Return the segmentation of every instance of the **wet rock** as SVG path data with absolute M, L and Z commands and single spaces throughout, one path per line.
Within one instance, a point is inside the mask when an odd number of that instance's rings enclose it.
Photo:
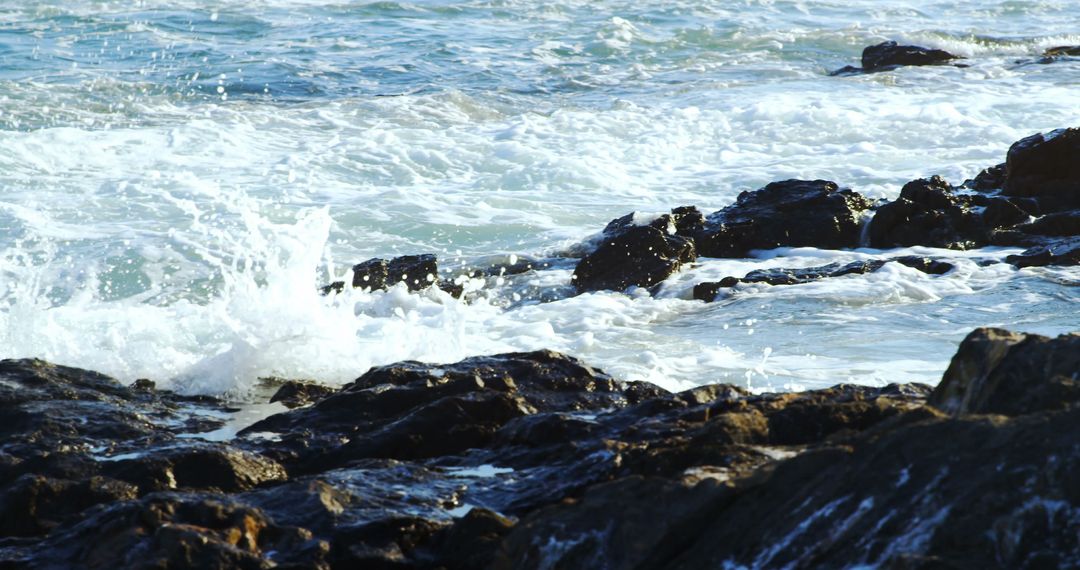
M 333 388 L 312 382 L 306 382 L 293 380 L 283 381 L 280 387 L 269 400 L 271 403 L 280 402 L 290 409 L 305 406 L 319 400 L 335 391 Z
M 1075 378 L 1080 367 L 1080 334 L 1068 334 L 1053 338 L 1037 335 L 1016 333 L 1001 329 L 980 328 L 969 334 L 961 344 L 942 380 L 929 399 L 930 404 L 955 416 L 966 414 L 994 414 L 1017 415 L 1071 407 L 1080 401 L 1080 382 Z
M 95 505 L 136 498 L 136 487 L 123 482 L 100 477 L 94 477 L 81 481 L 58 479 L 28 474 L 9 484 L 0 495 L 0 536 L 11 537 L 25 537 L 45 534 L 61 523 L 70 520 L 83 511 Z
M 223 445 L 193 442 L 187 445 L 150 451 L 133 458 L 110 461 L 104 468 L 104 472 L 115 478 L 137 485 L 142 494 L 155 491 L 183 489 L 192 490 L 214 490 L 222 492 L 233 492 L 247 490 L 263 484 L 281 482 L 287 479 L 284 467 L 271 460 L 254 453 Z
M 1006 178 L 1003 195 L 1036 198 L 1043 213 L 1080 208 L 1080 128 L 1057 129 L 1047 134 L 1039 133 L 1025 138 L 1013 144 L 1008 151 L 1006 163 Z
M 709 302 L 713 302 L 721 291 L 736 286 L 740 279 L 728 276 L 717 282 L 703 282 L 695 285 L 692 291 L 692 295 L 694 299 Z
M 439 365 L 405 362 L 374 368 L 336 393 L 310 407 L 272 416 L 247 428 L 245 432 L 269 431 L 284 434 L 284 446 L 290 450 L 280 457 L 305 472 L 330 467 L 361 458 L 419 458 L 460 452 L 473 447 L 482 447 L 493 439 L 497 429 L 512 419 L 540 411 L 574 411 L 625 406 L 663 393 L 662 389 L 643 383 L 628 385 L 592 369 L 570 357 L 548 351 L 471 358 L 455 364 Z
M 98 511 L 80 523 L 58 528 L 33 554 L 34 566 L 44 568 L 63 568 L 67 567 L 110 568 L 153 567 L 170 568 L 269 568 L 276 565 L 298 564 L 303 567 L 328 568 L 324 560 L 328 546 L 312 540 L 310 533 L 301 529 L 277 526 L 259 510 L 219 496 L 162 493 L 147 496 L 139 501 L 120 503 Z
M 866 73 L 890 70 L 906 66 L 942 65 L 962 58 L 943 50 L 910 45 L 900 45 L 894 41 L 887 41 L 875 45 L 866 47 L 863 51 L 861 60 L 862 68 L 847 66 L 832 73 L 829 75 L 848 75 L 858 73 Z
M 1080 265 L 1080 237 L 1069 237 L 1050 241 L 1046 244 L 1033 247 L 1017 255 L 1011 255 L 1006 258 L 1007 262 L 1020 268 L 1040 266 L 1067 266 Z
M 881 248 L 909 247 L 918 245 L 954 249 L 970 249 L 985 246 L 989 240 L 989 232 L 981 215 L 973 210 L 970 197 L 956 194 L 948 183 L 939 177 L 935 176 L 929 179 L 921 179 L 907 183 L 896 200 L 879 207 L 870 223 L 868 232 L 871 247 Z M 1028 217 L 1021 214 L 1023 220 Z
M 0 452 L 19 459 L 21 463 L 6 471 L 0 468 L 0 478 L 15 477 L 30 472 L 60 478 L 83 478 L 94 474 L 94 463 L 86 457 L 90 449 L 107 450 L 137 444 L 141 448 L 173 440 L 177 433 L 209 431 L 221 427 L 223 422 L 209 414 L 223 415 L 224 406 L 216 399 L 183 397 L 164 391 L 148 391 L 141 387 L 127 388 L 114 379 L 96 372 L 55 365 L 39 360 L 6 360 L 0 362 L 0 435 Z
M 1080 46 L 1059 46 L 1046 49 L 1043 53 L 1041 58 L 1035 63 L 1046 64 L 1054 63 L 1063 59 L 1068 59 L 1080 57 Z
M 581 500 L 542 511 L 520 522 L 503 542 L 490 567 L 496 570 L 551 568 L 658 568 L 679 556 L 680 550 L 691 541 L 680 538 L 693 536 L 695 526 L 705 526 L 712 514 L 734 493 L 711 479 L 692 487 L 665 479 L 634 476 L 593 487 Z M 643 501 L 626 501 L 626 497 L 649 497 Z M 621 502 L 622 508 L 613 507 Z
M 990 192 L 1002 189 L 1005 183 L 1006 175 L 1006 167 L 1005 162 L 983 170 L 972 179 L 966 180 L 961 187 L 980 192 Z
M 352 284 L 353 288 L 369 288 L 373 290 L 385 289 L 397 283 L 405 283 L 410 291 L 415 291 L 423 289 L 435 282 L 438 276 L 437 257 L 432 254 L 402 256 L 388 260 L 376 258 L 371 259 L 354 266 Z
M 455 298 L 458 299 L 462 298 L 464 291 L 464 286 L 454 281 L 442 280 L 437 281 L 437 287 L 441 290 Z
M 474 508 L 450 526 L 435 533 L 425 546 L 425 558 L 448 570 L 470 570 L 487 567 L 492 559 L 504 536 L 508 534 L 515 524 L 512 520 L 488 509 Z
M 873 71 L 889 69 L 904 66 L 938 65 L 962 58 L 940 49 L 931 49 L 918 46 L 906 45 L 900 45 L 893 41 L 886 41 L 864 49 L 861 62 L 864 70 Z
M 1045 50 L 1043 55 L 1051 57 L 1062 56 L 1073 56 L 1080 57 L 1080 46 L 1059 46 L 1057 47 L 1049 48 Z
M 424 542 L 448 524 L 418 517 L 402 517 L 381 520 L 343 530 L 334 542 L 331 554 L 337 567 L 388 569 L 403 569 L 420 567 L 412 558 L 413 552 Z
M 398 283 L 405 283 L 409 291 L 417 291 L 425 289 L 438 281 L 438 270 L 437 257 L 433 254 L 399 256 L 389 260 L 378 258 L 373 258 L 353 266 L 352 287 L 374 290 L 384 290 Z M 322 288 L 323 295 L 344 291 L 345 281 L 338 281 L 330 284 Z
M 700 256 L 711 257 L 747 257 L 750 251 L 757 249 L 770 249 L 783 246 L 796 247 L 807 246 L 828 249 L 854 248 L 859 246 L 861 217 L 871 206 L 870 201 L 852 190 L 839 188 L 835 183 L 822 180 L 788 180 L 770 184 L 754 192 L 744 192 L 739 195 L 735 204 L 709 215 L 701 228 L 692 234 Z
M 1071 433 L 1080 425 L 1080 408 L 1049 415 L 1024 416 L 1010 421 L 943 417 L 918 406 L 843 440 L 843 445 L 807 451 L 735 478 L 674 480 L 630 477 L 589 489 L 581 499 L 536 511 L 520 520 L 496 556 L 495 568 L 575 567 L 601 561 L 609 568 L 645 568 L 672 569 L 735 567 L 899 567 L 1028 567 L 1045 562 L 1058 567 L 1080 563 L 1080 540 L 1072 530 L 1080 512 L 1075 507 L 1080 491 L 1069 475 L 1080 463 Z M 628 496 L 651 497 L 648 501 L 626 501 Z
M 676 217 L 672 215 L 662 215 L 646 224 L 636 224 L 633 213 L 613 221 L 605 228 L 596 249 L 580 260 L 573 274 L 573 283 L 578 292 L 605 290 L 621 291 L 631 286 L 650 287 L 659 283 L 678 270 L 685 263 L 692 262 L 697 256 L 692 240 L 676 235 Z
M 790 269 L 782 268 L 755 270 L 740 278 L 730 276 L 716 282 L 706 282 L 695 285 L 693 294 L 695 299 L 711 302 L 720 291 L 733 287 L 741 283 L 765 283 L 771 285 L 793 285 L 807 283 L 823 279 L 856 274 L 865 274 L 879 270 L 888 263 L 895 262 L 929 274 L 940 275 L 952 270 L 954 266 L 948 262 L 917 256 L 904 256 L 895 259 L 855 261 L 846 264 L 836 263 L 810 268 Z

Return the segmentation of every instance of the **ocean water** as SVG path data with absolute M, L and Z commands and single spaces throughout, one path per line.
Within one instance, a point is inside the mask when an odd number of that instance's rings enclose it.
M 744 260 L 705 259 L 669 280 L 655 297 L 643 291 L 566 296 L 572 264 L 523 275 L 467 282 L 471 303 L 459 302 L 440 292 L 355 292 L 324 298 L 317 289 L 368 257 L 433 252 L 451 278 L 464 267 L 514 256 L 541 258 L 565 251 L 627 212 L 657 212 L 692 203 L 708 213 L 731 203 L 739 192 L 786 178 L 827 178 L 876 198 L 893 198 L 907 180 L 939 173 L 955 184 L 1001 161 L 1010 143 L 1035 132 L 1080 125 L 1080 61 L 1030 64 L 1046 47 L 1079 43 L 1080 3 L 1055 1 L 906 2 L 885 0 L 738 1 L 504 0 L 381 2 L 310 0 L 27 0 L 0 3 L 0 357 L 36 357 L 102 371 L 127 381 L 146 376 L 177 390 L 247 397 L 260 376 L 303 377 L 334 384 L 351 380 L 371 366 L 406 359 L 447 362 L 478 354 L 547 348 L 568 352 L 625 380 L 650 380 L 670 389 L 726 380 L 759 390 L 816 388 L 837 383 L 937 382 L 959 340 L 975 326 L 993 325 L 1052 335 L 1077 329 L 1078 269 L 1016 269 L 993 261 L 1017 250 L 911 251 L 952 258 L 958 269 L 938 278 L 893 264 L 878 272 L 798 286 L 754 287 L 711 305 L 689 299 L 694 283 L 765 267 L 795 267 L 894 255 L 878 251 L 775 250 Z M 970 67 L 909 68 L 866 76 L 827 77 L 829 71 L 858 61 L 862 47 L 888 39 L 942 48 L 969 58 Z

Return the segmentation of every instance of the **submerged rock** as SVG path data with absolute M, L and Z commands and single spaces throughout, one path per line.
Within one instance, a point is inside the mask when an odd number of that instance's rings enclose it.
M 1080 57 L 1080 46 L 1059 46 L 1045 49 L 1040 59 L 1036 60 L 1036 63 L 1043 64 L 1050 64 L 1065 59 Z M 1029 63 L 1027 62 L 1017 62 L 1020 63 Z
M 1080 236 L 1053 240 L 1046 244 L 1033 247 L 1017 255 L 1011 255 L 1006 258 L 1007 262 L 1021 268 L 1025 267 L 1046 266 L 1054 265 L 1067 266 L 1080 265 Z
M 839 188 L 835 183 L 822 180 L 787 180 L 770 184 L 754 192 L 742 192 L 734 204 L 707 216 L 701 227 L 691 230 L 699 255 L 707 257 L 747 257 L 751 250 L 806 246 L 827 249 L 855 248 L 859 246 L 862 214 L 871 208 L 870 201 L 852 190 Z
M 740 278 L 729 276 L 715 282 L 705 282 L 695 285 L 692 296 L 697 300 L 712 301 L 721 290 L 733 287 L 741 283 L 765 283 L 771 285 L 790 285 L 803 284 L 823 279 L 858 274 L 865 274 L 879 270 L 888 263 L 895 262 L 929 274 L 940 275 L 952 270 L 954 266 L 950 263 L 934 259 L 916 256 L 905 256 L 892 259 L 882 260 L 855 261 L 846 264 L 836 263 L 809 268 L 791 269 L 782 268 L 755 270 Z
M 678 214 L 665 214 L 645 224 L 636 224 L 633 213 L 610 222 L 605 228 L 595 250 L 585 256 L 578 264 L 573 275 L 574 285 L 578 292 L 605 290 L 621 291 L 631 286 L 650 287 L 659 283 L 678 270 L 685 263 L 693 262 L 697 255 L 693 241 L 676 234 L 678 223 L 685 216 Z
M 847 66 L 831 73 L 830 75 L 845 75 L 859 73 L 866 73 L 890 70 L 906 66 L 942 65 L 962 58 L 943 50 L 910 45 L 900 45 L 894 41 L 888 41 L 866 47 L 862 53 L 861 62 L 862 68 Z

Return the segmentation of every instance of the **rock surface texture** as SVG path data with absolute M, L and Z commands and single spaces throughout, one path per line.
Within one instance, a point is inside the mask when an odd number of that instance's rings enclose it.
M 444 366 L 407 362 L 374 368 L 350 384 L 258 423 L 227 444 L 191 437 L 218 429 L 230 410 L 219 401 L 155 391 L 145 383 L 129 389 L 100 374 L 33 361 L 0 361 L 0 481 L 0 568 L 498 568 L 944 567 L 969 568 L 1073 567 L 1080 563 L 1080 489 L 1075 482 L 1080 460 L 1074 437 L 1080 426 L 1080 336 L 1047 337 L 980 328 L 963 340 L 939 387 L 895 384 L 879 388 L 847 385 L 800 393 L 752 394 L 738 387 L 716 383 L 673 394 L 648 384 L 620 382 L 570 357 L 547 351 L 479 357 Z
M 872 206 L 870 201 L 852 190 L 839 188 L 837 184 L 822 180 L 789 180 L 772 183 L 757 191 L 741 193 L 734 204 L 706 217 L 703 226 L 693 234 L 700 255 L 708 257 L 746 257 L 751 250 L 806 246 L 834 249 L 858 247 L 860 238 L 860 217 Z

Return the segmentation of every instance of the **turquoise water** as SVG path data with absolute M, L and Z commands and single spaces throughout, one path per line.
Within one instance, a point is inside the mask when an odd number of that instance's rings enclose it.
M 1050 334 L 1076 329 L 1076 269 L 1024 270 L 976 263 L 1010 254 L 1008 250 L 963 253 L 953 274 L 933 278 L 902 268 L 797 287 L 762 287 L 709 306 L 688 299 L 694 283 L 765 266 L 808 266 L 881 252 L 770 251 L 753 260 L 706 260 L 672 279 L 658 295 L 602 293 L 562 299 L 571 271 L 567 266 L 512 279 L 470 282 L 473 302 L 465 305 L 438 293 L 351 293 L 338 299 L 321 298 L 315 289 L 367 257 L 434 251 L 450 270 L 489 255 L 543 256 L 565 250 L 629 211 L 655 212 L 690 203 L 710 212 L 731 203 L 738 192 L 785 178 L 827 178 L 874 197 L 894 197 L 906 180 L 938 173 L 956 183 L 1001 160 L 1010 143 L 1035 132 L 1080 124 L 1080 63 L 1029 64 L 1044 48 L 1080 42 L 1070 23 L 1080 19 L 1080 5 L 1058 2 L 352 2 L 338 1 L 101 2 L 59 0 L 0 4 L 0 357 L 36 356 L 111 373 L 127 380 L 145 376 L 187 391 L 244 394 L 259 375 L 300 376 L 335 382 L 351 380 L 372 365 L 407 358 L 448 362 L 476 354 L 535 348 L 562 349 L 626 379 L 649 379 L 672 389 L 722 379 L 762 389 L 802 389 L 840 382 L 937 381 L 959 339 L 974 326 L 997 325 Z M 830 78 L 826 72 L 857 61 L 862 47 L 888 38 L 943 48 L 969 58 L 970 68 L 913 68 L 860 77 Z

